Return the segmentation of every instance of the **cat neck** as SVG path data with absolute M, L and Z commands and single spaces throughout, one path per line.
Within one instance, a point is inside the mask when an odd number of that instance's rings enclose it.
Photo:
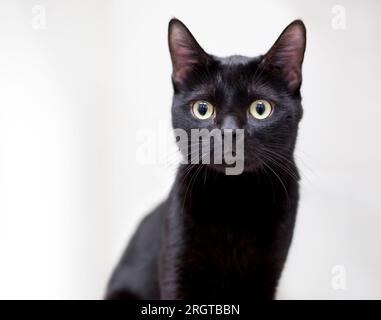
M 215 223 L 215 221 L 231 223 L 236 220 L 240 223 L 256 220 L 261 216 L 271 219 L 276 215 L 282 212 L 281 208 L 287 206 L 289 202 L 297 199 L 297 190 L 298 178 L 295 166 L 295 176 L 286 171 L 264 170 L 258 170 L 254 172 L 244 172 L 240 175 L 230 176 L 203 165 L 181 165 L 178 171 L 175 187 L 177 191 L 177 198 L 185 214 L 193 221 L 199 221 L 203 223 Z

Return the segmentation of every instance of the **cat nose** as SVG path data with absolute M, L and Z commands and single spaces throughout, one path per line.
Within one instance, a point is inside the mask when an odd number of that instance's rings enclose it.
M 227 115 L 229 116 L 224 117 L 223 122 L 222 120 L 221 127 L 222 133 L 224 133 L 224 130 L 231 130 L 233 131 L 233 135 L 234 137 L 236 133 L 235 130 L 240 128 L 237 118 L 231 115 Z

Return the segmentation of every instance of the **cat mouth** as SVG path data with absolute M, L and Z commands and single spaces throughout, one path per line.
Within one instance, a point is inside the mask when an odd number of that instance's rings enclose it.
M 230 151 L 228 152 L 223 154 L 222 157 L 221 161 L 210 161 L 209 163 L 205 163 L 201 162 L 201 164 L 206 166 L 211 169 L 218 172 L 222 172 L 228 175 L 240 175 L 244 170 L 245 172 L 245 160 L 243 155 L 241 155 L 235 151 Z

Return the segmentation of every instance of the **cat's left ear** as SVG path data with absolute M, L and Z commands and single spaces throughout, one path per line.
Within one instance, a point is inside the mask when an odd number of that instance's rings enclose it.
M 286 81 L 291 92 L 296 92 L 300 88 L 302 80 L 302 71 L 301 71 L 306 44 L 306 29 L 304 23 L 300 20 L 295 20 L 286 27 L 270 50 L 266 53 L 262 59 L 261 64 L 262 67 L 273 72 L 279 73 Z
M 207 64 L 211 58 L 201 47 L 188 29 L 180 20 L 174 18 L 169 22 L 168 35 L 168 40 L 172 63 L 173 69 L 172 78 L 175 84 L 181 86 L 181 85 L 187 76 L 195 67 Z

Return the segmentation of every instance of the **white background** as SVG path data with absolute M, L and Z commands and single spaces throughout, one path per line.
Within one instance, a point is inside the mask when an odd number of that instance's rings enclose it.
M 380 123 L 381 26 L 379 1 L 261 1 L 134 1 L 54 0 L 28 1 L 2 0 L 0 4 L 0 298 L 50 298 L 96 299 L 102 297 L 108 278 L 128 239 L 143 215 L 165 197 L 171 185 L 175 166 L 172 155 L 151 165 L 136 161 L 136 154 L 141 144 L 138 132 L 149 129 L 169 128 L 172 89 L 170 79 L 171 68 L 167 45 L 167 23 L 173 15 L 183 20 L 206 50 L 217 55 L 242 54 L 254 56 L 266 52 L 286 25 L 296 18 L 302 18 L 307 26 L 308 40 L 304 69 L 303 91 L 305 115 L 301 124 L 296 154 L 302 174 L 302 193 L 294 240 L 279 290 L 278 298 L 381 298 L 381 256 L 379 246 L 381 242 L 381 207 L 379 178 L 381 174 Z M 333 269 L 337 264 L 346 269 L 346 290 L 336 290 L 332 287 Z M 333 8 L 337 3 L 345 8 L 346 26 L 344 30 L 333 27 Z M 36 4 L 46 10 L 46 26 L 42 29 L 36 28 Z

